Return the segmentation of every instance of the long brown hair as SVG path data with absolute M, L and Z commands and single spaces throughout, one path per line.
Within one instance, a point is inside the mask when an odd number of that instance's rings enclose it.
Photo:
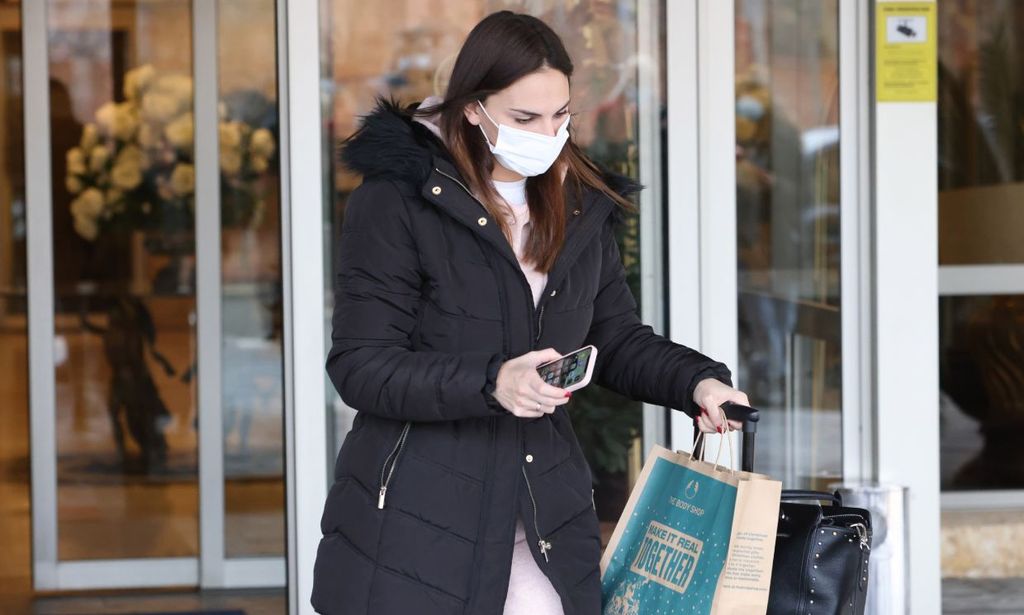
M 416 109 L 413 114 L 423 116 L 439 114 L 440 128 L 456 166 L 507 237 L 512 236 L 505 214 L 506 208 L 490 180 L 495 161 L 478 128 L 465 119 L 464 108 L 510 86 L 522 77 L 545 68 L 558 70 L 571 80 L 573 64 L 559 36 L 544 22 L 530 15 L 501 11 L 489 15 L 472 29 L 459 53 L 442 104 Z M 605 194 L 626 210 L 635 211 L 635 206 L 608 186 L 599 169 L 574 142 L 570 123 L 570 138 L 551 168 L 541 175 L 527 178 L 526 191 L 530 213 L 531 227 L 523 257 L 542 272 L 550 271 L 564 240 L 566 222 L 563 177 L 581 194 L 584 186 L 589 186 Z

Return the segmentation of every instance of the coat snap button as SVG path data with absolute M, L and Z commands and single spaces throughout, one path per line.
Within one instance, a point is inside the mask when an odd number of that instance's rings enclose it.
M 532 463 L 533 459 L 533 455 L 531 454 L 527 454 L 525 458 L 525 459 L 528 463 Z
M 434 186 L 431 191 L 433 195 L 440 195 L 443 189 L 439 186 Z
M 484 217 L 480 217 L 477 222 L 479 223 L 477 224 L 484 227 L 487 223 L 487 219 Z
M 581 210 L 580 209 L 576 209 L 572 212 L 574 216 L 578 216 L 581 214 Z
M 551 291 L 550 296 L 555 296 L 557 292 L 557 289 Z

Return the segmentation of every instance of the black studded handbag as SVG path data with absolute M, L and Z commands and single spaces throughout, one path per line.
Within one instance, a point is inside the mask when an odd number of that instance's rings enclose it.
M 862 615 L 865 611 L 872 532 L 870 512 L 862 508 L 844 507 L 840 492 L 830 493 L 801 490 L 782 490 L 780 509 L 767 611 L 767 615 Z M 753 473 L 756 432 L 761 413 L 752 407 L 726 402 L 721 407 L 729 419 L 742 421 L 742 470 Z M 703 455 L 699 423 L 694 417 L 694 455 Z
M 844 507 L 840 494 L 797 490 L 783 490 L 767 613 L 771 615 L 860 615 L 864 614 L 868 581 L 868 566 L 872 536 L 870 512 L 860 508 Z

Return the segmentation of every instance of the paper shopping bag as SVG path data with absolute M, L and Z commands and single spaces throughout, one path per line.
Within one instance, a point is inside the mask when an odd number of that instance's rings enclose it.
M 767 610 L 770 589 L 782 485 L 780 481 L 772 480 L 763 475 L 744 473 L 737 473 L 740 482 L 737 487 L 737 494 L 726 562 L 721 573 L 710 613 L 714 615 L 764 615 Z
M 649 456 L 601 560 L 603 615 L 645 615 L 651 612 L 672 615 L 762 614 L 766 611 L 781 484 L 760 475 L 736 472 L 692 458 L 689 453 L 676 452 L 655 445 Z

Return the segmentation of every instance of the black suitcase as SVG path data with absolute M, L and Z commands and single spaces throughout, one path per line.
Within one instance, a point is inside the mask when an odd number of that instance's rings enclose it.
M 772 615 L 862 615 L 865 609 L 872 530 L 870 513 L 864 509 L 843 506 L 840 493 L 783 489 L 767 614 Z M 729 419 L 742 422 L 741 470 L 753 473 L 756 432 L 761 413 L 754 408 L 727 402 L 722 408 Z M 694 455 L 702 459 L 704 438 L 698 441 L 698 421 L 694 419 Z

